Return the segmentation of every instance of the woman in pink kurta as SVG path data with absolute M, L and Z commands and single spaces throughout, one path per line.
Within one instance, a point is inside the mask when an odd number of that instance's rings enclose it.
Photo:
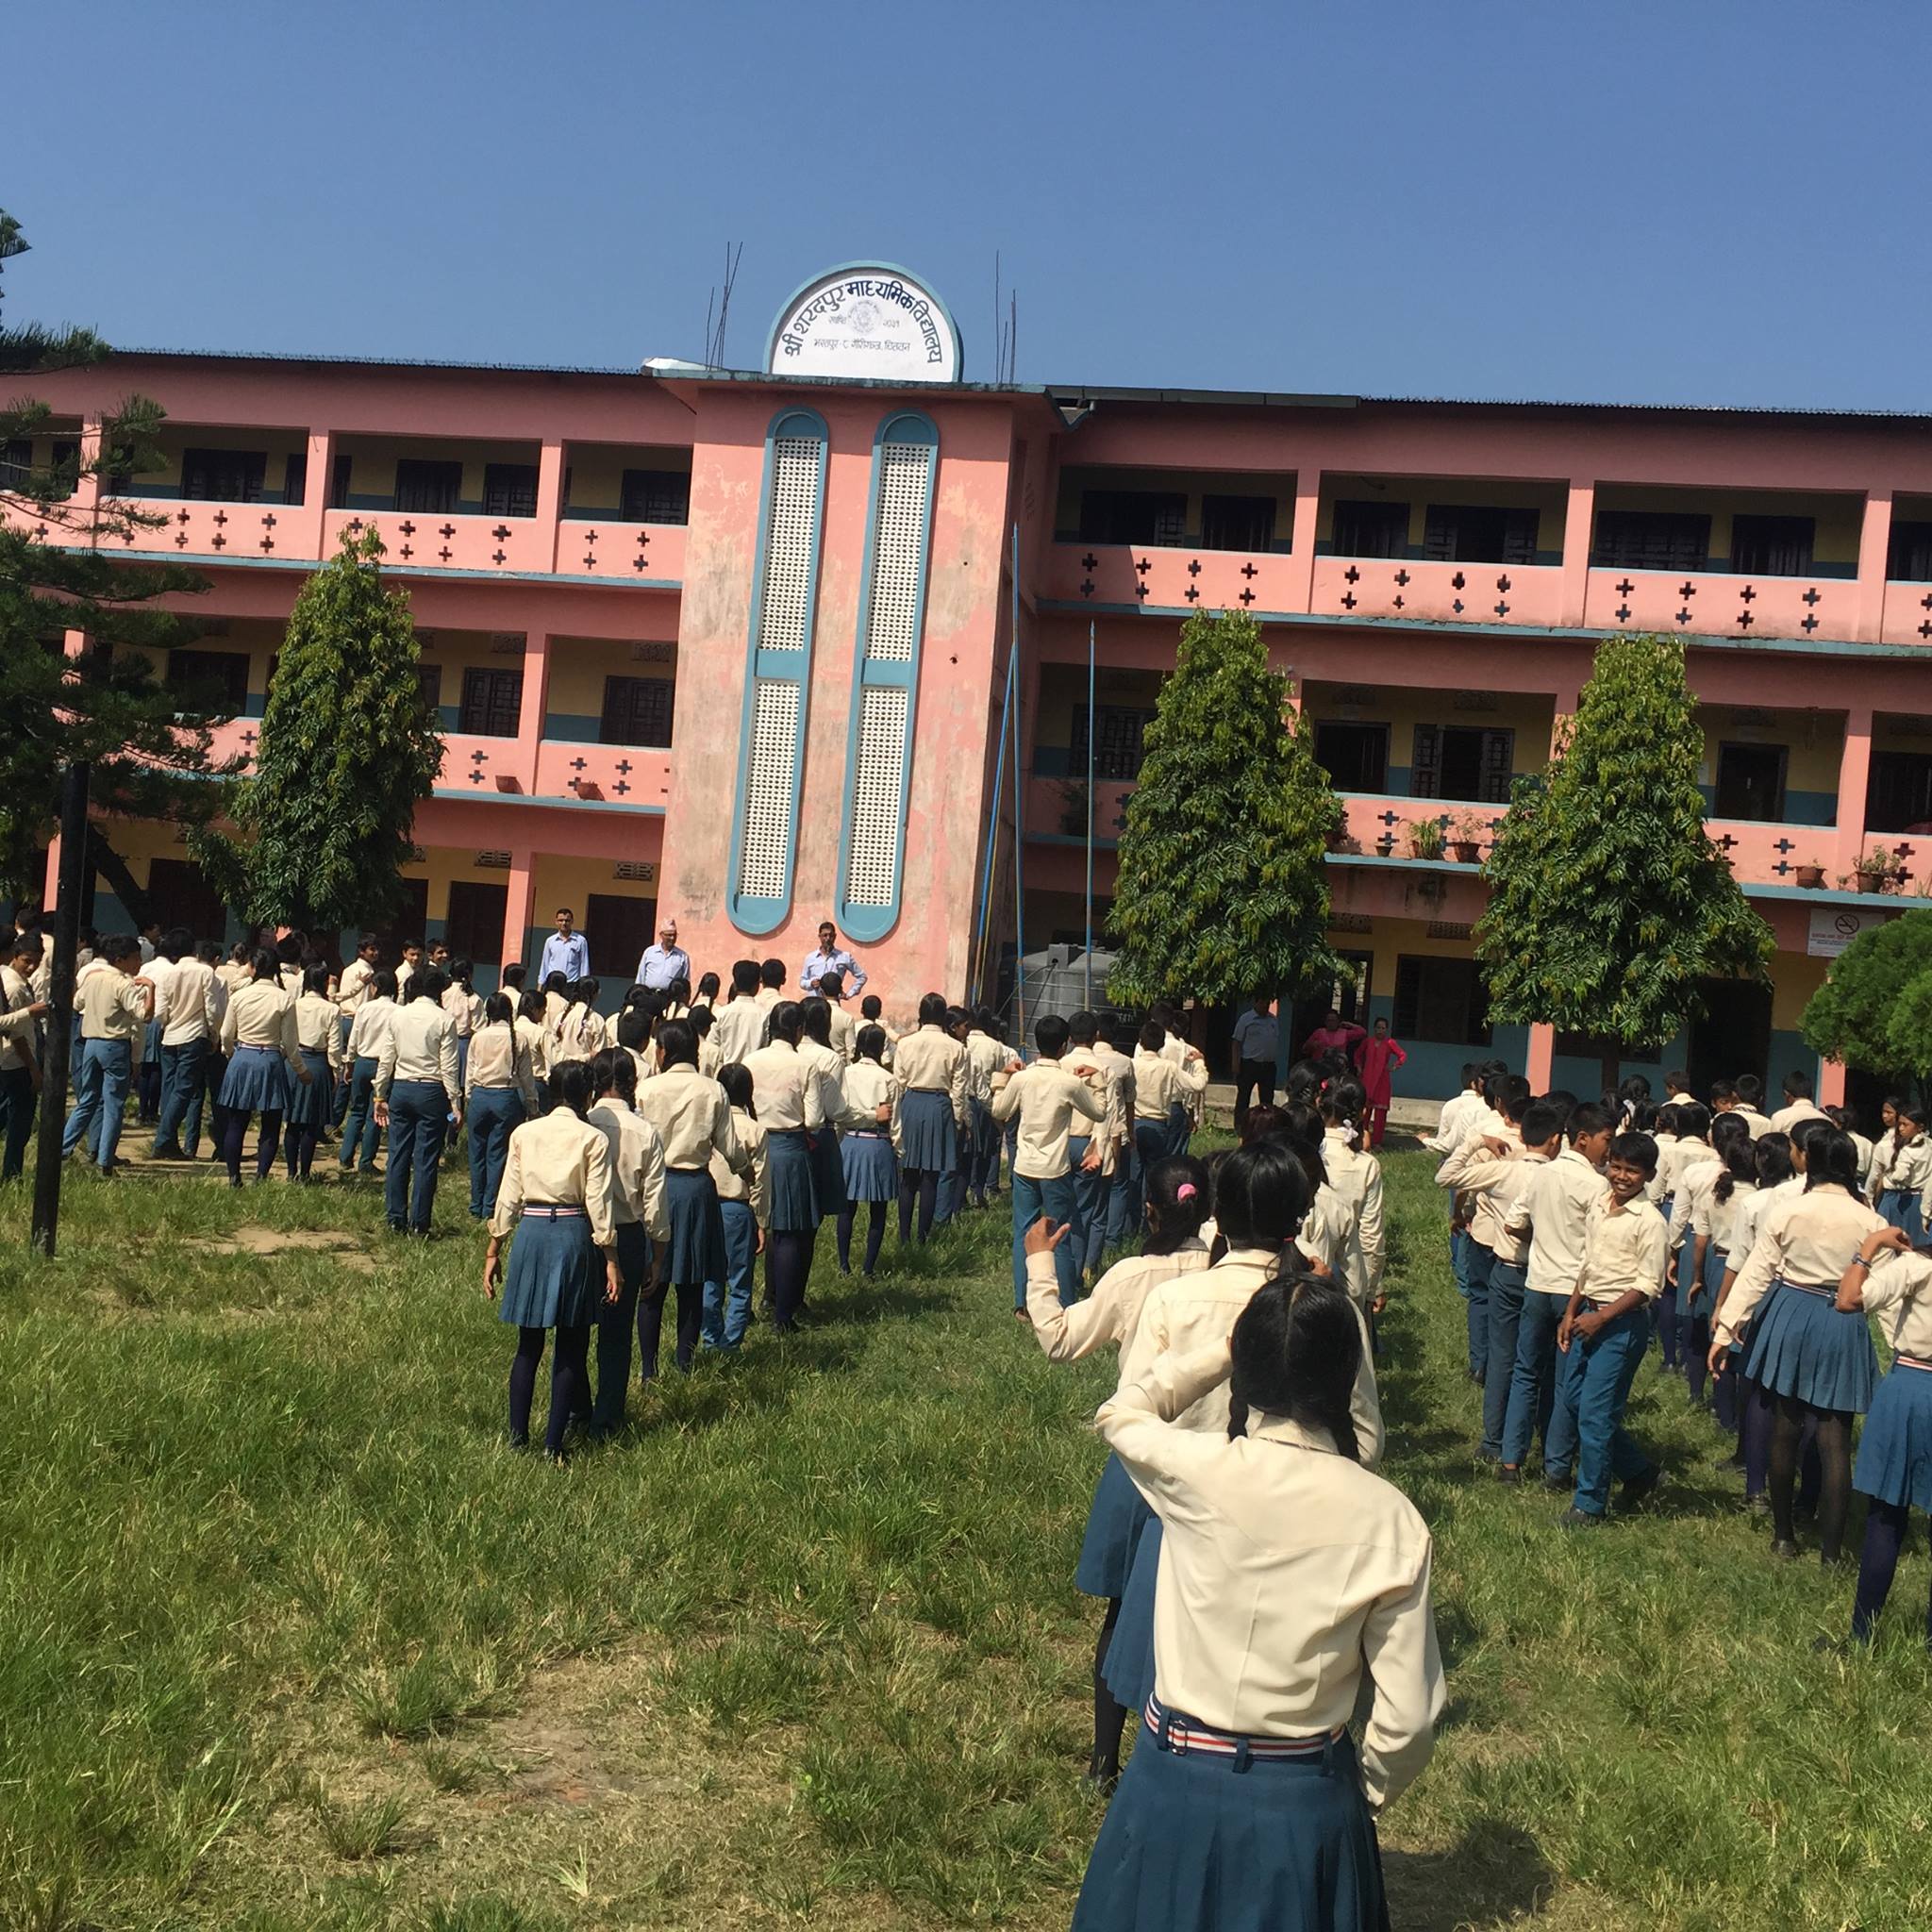
M 1378 1148 L 1382 1145 L 1391 1097 L 1391 1071 L 1406 1063 L 1405 1050 L 1389 1036 L 1389 1021 L 1379 1018 L 1374 1022 L 1374 1032 L 1357 1041 L 1353 1056 L 1366 1096 L 1369 1119 L 1367 1124 L 1370 1145 Z

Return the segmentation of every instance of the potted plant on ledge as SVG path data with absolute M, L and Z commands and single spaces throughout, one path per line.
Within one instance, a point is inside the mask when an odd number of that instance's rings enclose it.
M 1867 848 L 1859 853 L 1851 871 L 1840 879 L 1841 885 L 1865 894 L 1882 894 L 1892 891 L 1902 882 L 1904 871 L 1903 856 L 1881 845 Z
M 1443 855 L 1444 838 L 1442 824 L 1438 818 L 1406 822 L 1403 826 L 1411 858 L 1439 861 Z
M 1826 870 L 1823 861 L 1814 858 L 1795 863 L 1794 870 L 1795 883 L 1800 889 L 1818 890 L 1824 886 Z
M 1456 862 L 1474 865 L 1479 862 L 1481 840 L 1492 830 L 1491 820 L 1480 811 L 1470 809 L 1456 813 L 1451 819 L 1448 830 L 1448 841 L 1451 853 Z

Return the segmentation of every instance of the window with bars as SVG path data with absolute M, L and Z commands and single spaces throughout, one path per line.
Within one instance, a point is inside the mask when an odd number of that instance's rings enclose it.
M 1932 581 L 1932 521 L 1897 521 L 1891 525 L 1888 552 L 1888 577 L 1894 580 Z
M 1507 803 L 1513 775 L 1513 728 L 1490 728 L 1418 724 L 1414 728 L 1409 793 L 1417 798 L 1442 798 L 1482 803 Z
M 1462 1045 L 1491 1044 L 1486 989 L 1478 964 L 1474 959 L 1435 956 L 1402 956 L 1397 958 L 1392 1032 L 1404 1041 L 1428 1041 Z
M 353 475 L 354 456 L 348 452 L 334 456 L 329 487 L 330 491 L 328 507 L 334 508 L 348 508 Z
M 185 500 L 253 502 L 260 500 L 264 485 L 267 460 L 266 452 L 219 449 L 191 448 L 183 451 L 180 493 Z
M 175 648 L 167 655 L 166 687 L 188 702 L 192 708 L 211 717 L 239 717 L 246 710 L 250 659 L 246 653 Z
M 454 880 L 450 885 L 443 937 L 454 958 L 466 958 L 478 965 L 502 964 L 504 929 L 508 908 L 508 887 L 488 881 Z
M 1391 558 L 1407 557 L 1410 512 L 1408 503 L 1341 499 L 1333 505 L 1331 553 L 1346 557 Z
M 1426 508 L 1424 544 L 1424 558 L 1434 560 L 1498 563 L 1524 566 L 1536 563 L 1540 512 L 1535 508 L 1432 504 Z
M 1741 514 L 1733 516 L 1730 568 L 1733 574 L 1751 575 L 1801 575 L 1809 574 L 1814 566 L 1815 519 L 1807 516 Z
M 32 447 L 30 439 L 15 438 L 0 442 L 0 490 L 20 491 L 31 477 L 33 473 Z
M 1185 492 L 1089 489 L 1081 493 L 1079 538 L 1082 542 L 1175 545 L 1184 541 L 1188 502 Z
M 1386 787 L 1391 727 L 1385 724 L 1366 724 L 1347 722 L 1318 722 L 1315 728 L 1316 761 L 1327 771 L 1334 790 L 1342 792 L 1379 794 Z
M 689 521 L 690 474 L 664 470 L 626 469 L 623 474 L 621 492 L 621 516 L 626 522 L 685 525 Z
M 515 738 L 519 731 L 523 681 L 523 670 L 470 666 L 464 672 L 458 727 L 464 735 Z
M 308 460 L 306 454 L 291 454 L 285 458 L 283 481 L 283 503 L 289 506 L 302 506 L 306 500 Z
M 645 747 L 667 747 L 671 745 L 675 685 L 670 679 L 608 675 L 605 681 L 600 742 Z
M 1624 570 L 1676 572 L 1708 571 L 1711 517 L 1704 513 L 1607 508 L 1597 513 L 1591 564 L 1596 567 Z
M 415 514 L 452 514 L 459 508 L 463 465 L 458 461 L 404 458 L 397 461 L 393 499 L 394 511 Z
M 1157 716 L 1156 708 L 1101 705 L 1094 707 L 1095 741 L 1093 748 L 1094 777 L 1103 781 L 1128 782 L 1138 780 L 1144 757 L 1144 732 Z M 1086 777 L 1089 747 L 1089 708 L 1080 704 L 1074 712 L 1069 762 L 1072 775 L 1078 780 Z
M 1204 495 L 1200 543 L 1204 549 L 1257 552 L 1271 549 L 1274 540 L 1276 503 L 1268 496 L 1208 493 Z
M 526 518 L 536 516 L 538 489 L 538 465 L 524 463 L 490 463 L 485 465 L 483 512 L 489 516 Z
M 417 670 L 419 699 L 426 712 L 437 713 L 440 708 L 442 666 L 435 664 L 419 664 Z

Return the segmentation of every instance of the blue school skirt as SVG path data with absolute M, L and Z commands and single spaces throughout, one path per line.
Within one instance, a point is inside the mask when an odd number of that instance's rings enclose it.
M 840 1138 L 835 1128 L 827 1123 L 811 1134 L 809 1149 L 812 1175 L 819 1214 L 822 1220 L 841 1213 L 846 1204 Z
M 1095 1487 L 1074 1578 L 1075 1587 L 1083 1593 L 1104 1599 L 1124 1598 L 1138 1548 L 1154 1513 L 1116 1456 L 1110 1454 Z
M 1878 1385 L 1862 1430 L 1853 1485 L 1861 1493 L 1894 1506 L 1911 1505 L 1932 1512 L 1932 1363 L 1901 1355 Z
M 769 1231 L 773 1233 L 815 1233 L 821 1218 L 813 1178 L 810 1157 L 803 1129 L 769 1130 L 766 1146 L 767 1168 L 766 1174 L 769 1202 Z
M 724 1241 L 723 1217 L 716 1188 L 708 1169 L 666 1168 L 666 1206 L 670 1224 L 668 1282 L 688 1285 L 724 1279 Z
M 1295 1757 L 1235 1757 L 1225 1746 L 1279 1744 L 1282 1740 L 1233 1740 L 1152 1705 L 1094 1845 L 1073 1920 L 1073 1932 L 1387 1932 L 1389 1922 L 1378 1847 L 1354 1747 L 1348 1737 L 1310 1740 Z M 1224 1745 L 1218 1752 L 1200 1748 L 1203 1740 Z
M 1162 1534 L 1162 1523 L 1151 1511 L 1133 1553 L 1121 1609 L 1109 1645 L 1103 1672 L 1104 1682 L 1116 1700 L 1131 1710 L 1141 1707 L 1154 1690 L 1154 1613 Z
M 898 1191 L 898 1163 L 890 1137 L 882 1131 L 862 1131 L 845 1134 L 840 1141 L 843 1191 L 849 1204 L 886 1202 L 895 1199 Z
M 299 1050 L 304 1066 L 311 1076 L 308 1085 L 291 1079 L 289 1084 L 289 1098 L 284 1123 L 291 1126 L 320 1126 L 327 1124 L 333 1118 L 334 1084 L 325 1051 L 314 1051 L 305 1048 Z
M 500 1320 L 524 1327 L 586 1326 L 593 1321 L 602 1299 L 604 1267 L 591 1237 L 589 1218 L 580 1207 L 525 1206 L 517 1226 L 500 1306 Z
M 1755 1311 L 1742 1371 L 1746 1378 L 1777 1394 L 1788 1396 L 1821 1411 L 1864 1413 L 1871 1406 L 1877 1371 L 1867 1318 L 1862 1312 L 1841 1313 L 1835 1308 L 1835 1288 L 1814 1290 L 1778 1281 Z
M 1924 1241 L 1922 1197 L 1917 1191 L 1907 1190 L 1888 1190 L 1879 1193 L 1875 1204 L 1876 1209 L 1888 1224 L 1904 1231 L 1915 1248 Z
M 899 1109 L 903 1166 L 911 1171 L 946 1174 L 957 1165 L 958 1152 L 956 1126 L 949 1094 L 934 1091 L 910 1089 L 902 1095 Z
M 288 1106 L 291 1079 L 279 1049 L 241 1044 L 230 1057 L 218 1097 L 218 1104 L 225 1109 L 243 1113 L 265 1112 L 282 1113 Z
M 1728 1261 L 1728 1252 L 1707 1243 L 1702 1281 L 1693 1299 L 1690 1311 L 1692 1315 L 1714 1319 L 1718 1296 Z

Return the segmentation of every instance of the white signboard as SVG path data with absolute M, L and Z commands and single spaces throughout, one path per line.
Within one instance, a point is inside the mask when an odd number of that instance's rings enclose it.
M 1861 933 L 1885 924 L 1894 916 L 1891 912 L 1868 909 L 1820 908 L 1810 911 L 1807 952 L 1810 957 L 1836 958 Z
M 961 374 L 959 335 L 942 300 L 906 271 L 885 264 L 856 263 L 820 275 L 794 294 L 780 312 L 769 341 L 767 366 L 771 374 L 941 383 L 958 382 Z

